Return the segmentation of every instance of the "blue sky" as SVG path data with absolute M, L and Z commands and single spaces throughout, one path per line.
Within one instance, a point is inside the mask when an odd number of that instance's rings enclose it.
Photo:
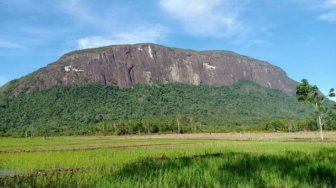
M 267 61 L 284 69 L 290 77 L 298 81 L 304 78 L 317 85 L 326 93 L 332 87 L 336 87 L 336 83 L 334 78 L 336 67 L 336 0 L 173 0 L 98 0 L 94 1 L 86 0 L 0 0 L 0 86 L 12 79 L 19 78 L 57 60 L 63 54 L 73 50 L 115 44 L 149 42 L 157 43 L 169 46 L 199 50 L 229 50 Z

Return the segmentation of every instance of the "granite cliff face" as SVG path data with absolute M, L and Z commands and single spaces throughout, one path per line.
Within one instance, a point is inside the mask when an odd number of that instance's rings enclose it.
M 14 94 L 30 92 L 35 89 L 43 89 L 58 85 L 83 85 L 95 83 L 106 85 L 116 85 L 122 88 L 130 87 L 135 84 L 150 84 L 154 81 L 159 81 L 164 83 L 179 82 L 191 84 L 195 85 L 204 84 L 216 86 L 229 85 L 243 79 L 252 81 L 262 86 L 281 90 L 289 94 L 294 94 L 296 82 L 289 78 L 283 70 L 266 62 L 239 55 L 232 52 L 222 51 L 197 51 L 165 47 L 160 45 L 152 44 L 137 44 L 133 45 L 119 45 L 100 48 L 77 51 L 66 54 L 57 61 L 29 75 L 7 85 Z

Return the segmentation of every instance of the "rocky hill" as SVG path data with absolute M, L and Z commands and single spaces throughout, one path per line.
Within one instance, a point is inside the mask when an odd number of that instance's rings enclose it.
M 301 118 L 313 111 L 311 107 L 298 102 L 294 95 L 296 82 L 289 78 L 283 70 L 266 62 L 226 51 L 199 51 L 171 48 L 153 44 L 136 44 L 134 45 L 120 45 L 76 51 L 64 55 L 57 61 L 20 79 L 11 81 L 0 89 L 0 136 L 23 136 L 28 134 L 41 135 L 119 134 L 134 134 L 139 132 L 156 133 L 176 132 L 176 121 L 180 123 L 182 132 L 245 130 L 281 130 L 286 131 L 314 129 L 316 122 Z
M 286 73 L 280 68 L 263 61 L 258 60 L 227 51 L 199 51 L 171 48 L 154 44 L 137 44 L 133 45 L 117 45 L 100 48 L 75 51 L 64 55 L 57 61 L 29 75 L 5 85 L 2 90 L 8 90 L 15 94 L 24 93 L 28 93 L 36 89 L 46 89 L 57 85 L 66 86 L 70 86 L 74 85 L 79 86 L 91 84 L 100 84 L 108 86 L 117 86 L 121 88 L 126 88 L 138 84 L 148 85 L 156 81 L 163 83 L 168 83 L 177 82 L 197 85 L 201 84 L 215 86 L 231 85 L 241 80 L 248 80 L 267 88 L 277 89 L 289 94 L 293 94 L 296 82 L 287 77 Z

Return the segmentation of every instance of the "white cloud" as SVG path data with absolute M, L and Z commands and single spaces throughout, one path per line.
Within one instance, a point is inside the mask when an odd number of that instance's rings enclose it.
M 89 8 L 89 6 L 86 6 L 86 5 L 83 1 L 79 0 L 68 0 L 64 1 L 62 0 L 61 3 L 62 8 L 70 15 L 80 20 L 81 21 L 91 23 L 91 24 L 95 24 L 96 23 L 98 19 L 94 17 L 94 15 Z
M 319 15 L 318 19 L 323 21 L 332 22 L 336 22 L 336 0 L 326 0 L 322 2 L 322 6 L 321 7 L 327 12 L 325 13 L 324 13 L 320 15 Z
M 239 12 L 239 6 L 232 1 L 224 0 L 195 0 L 191 1 L 187 0 L 160 0 L 160 5 L 163 10 L 170 16 L 177 21 L 182 24 L 184 30 L 189 33 L 195 35 L 217 37 L 231 37 L 231 36 L 244 31 L 246 29 L 244 25 L 238 20 Z
M 321 20 L 331 22 L 336 22 L 336 10 L 335 12 L 331 12 L 320 15 L 319 18 Z
M 123 19 L 118 14 L 119 10 L 118 7 L 114 7 L 111 10 L 108 5 L 102 9 L 91 1 L 77 0 L 59 0 L 65 13 L 69 15 L 71 19 L 74 19 L 76 23 L 84 23 L 83 27 L 89 28 L 89 32 L 92 30 L 96 32 L 85 37 L 77 39 L 76 42 L 77 48 L 81 49 L 98 47 L 116 44 L 129 44 L 151 42 L 157 42 L 162 40 L 166 38 L 166 33 L 167 29 L 159 24 L 149 24 L 145 21 L 136 24 L 136 25 L 125 22 L 119 21 Z
M 326 0 L 325 2 L 325 6 L 329 8 L 336 8 L 336 0 Z
M 79 49 L 92 48 L 110 45 L 117 44 L 132 44 L 137 43 L 156 42 L 160 41 L 166 38 L 165 33 L 166 33 L 166 29 L 160 26 L 155 26 L 153 27 L 139 28 L 132 31 L 123 32 L 115 34 L 108 36 L 94 36 L 82 38 L 77 41 Z
M 269 41 L 262 39 L 252 39 L 254 40 L 247 41 L 247 43 L 241 48 L 243 49 L 247 49 L 252 47 L 259 46 L 268 47 L 272 45 Z
M 77 0 L 59 0 L 60 7 L 63 12 L 69 16 L 69 19 L 73 19 L 73 20 L 76 25 L 89 26 L 97 28 L 101 30 L 110 30 L 120 26 L 117 25 L 119 17 L 118 12 L 118 7 L 112 7 L 114 8 L 109 10 L 110 4 L 104 4 L 102 8 L 100 5 L 93 1 Z
M 7 48 L 18 49 L 22 49 L 23 47 L 22 45 L 8 41 L 2 40 L 0 38 L 0 48 Z
M 111 44 L 113 43 L 113 39 L 105 38 L 107 37 L 97 36 L 90 36 L 92 37 L 87 37 L 79 39 L 78 42 L 78 48 L 80 49 L 93 48 L 102 46 L 106 46 Z
M 291 3 L 289 4 L 292 6 L 296 6 L 312 12 L 318 14 L 318 15 L 316 18 L 320 21 L 332 22 L 336 22 L 336 0 L 286 0 Z

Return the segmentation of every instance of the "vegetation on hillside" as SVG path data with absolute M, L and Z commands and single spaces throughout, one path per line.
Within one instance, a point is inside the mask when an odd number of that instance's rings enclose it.
M 180 132 L 216 131 L 243 130 L 249 128 L 273 130 L 282 130 L 315 129 L 316 125 L 312 125 L 311 119 L 306 119 L 299 122 L 294 120 L 301 118 L 311 112 L 311 108 L 296 101 L 295 97 L 283 93 L 277 90 L 267 89 L 248 81 L 242 81 L 232 86 L 215 87 L 203 85 L 196 86 L 178 83 L 168 84 L 162 84 L 156 83 L 151 86 L 143 86 L 139 85 L 126 89 L 96 85 L 71 87 L 64 87 L 58 86 L 45 90 L 38 90 L 29 94 L 24 94 L 14 97 L 3 98 L 0 107 L 0 135 L 9 135 L 25 136 L 42 135 L 105 134 L 122 134 L 170 132 L 177 132 L 177 121 L 181 124 Z
M 323 127 L 325 124 L 325 119 L 330 120 L 330 118 L 334 118 L 334 113 L 336 109 L 336 105 L 329 107 L 332 105 L 325 105 L 326 97 L 321 95 L 319 90 L 317 86 L 315 84 L 314 86 L 309 84 L 308 80 L 304 79 L 303 79 L 301 83 L 296 87 L 296 94 L 298 101 L 300 101 L 308 103 L 313 104 L 315 107 L 317 118 L 318 125 L 320 129 L 320 132 L 321 140 L 323 140 Z M 335 90 L 331 88 L 327 97 L 333 98 L 331 97 L 335 97 Z

